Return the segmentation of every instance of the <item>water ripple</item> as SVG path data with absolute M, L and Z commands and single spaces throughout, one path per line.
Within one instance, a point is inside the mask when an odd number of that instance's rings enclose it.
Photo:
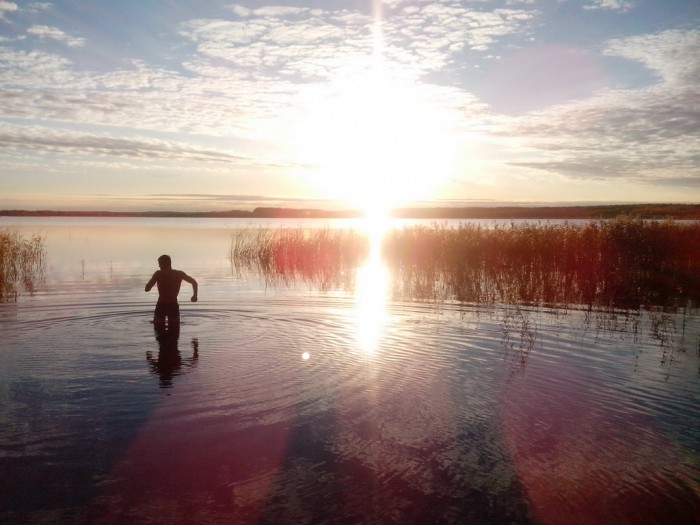
M 150 323 L 153 304 L 135 300 L 36 302 L 0 320 L 3 337 L 2 426 L 0 430 L 0 480 L 17 476 L 16 461 L 31 466 L 46 479 L 85 467 L 91 472 L 77 481 L 85 495 L 98 485 L 105 491 L 97 506 L 136 497 L 138 490 L 156 500 L 154 487 L 166 486 L 172 495 L 225 494 L 232 513 L 263 512 L 270 523 L 286 515 L 290 501 L 317 502 L 299 512 L 311 520 L 342 522 L 413 522 L 411 508 L 430 518 L 432 508 L 456 517 L 453 522 L 527 523 L 531 514 L 556 524 L 550 513 L 568 507 L 590 519 L 642 524 L 621 511 L 644 500 L 650 516 L 661 506 L 674 505 L 679 523 L 697 509 L 700 437 L 697 429 L 700 355 L 680 347 L 700 338 L 700 322 L 694 317 L 684 320 L 683 333 L 668 332 L 661 339 L 653 335 L 653 320 L 640 316 L 636 331 L 606 330 L 588 312 L 406 303 L 389 303 L 373 348 L 360 343 L 356 302 L 350 297 L 317 296 L 313 297 L 264 297 L 183 304 L 181 331 L 169 339 L 157 336 Z M 326 518 L 319 517 L 319 495 L 349 494 L 331 502 Z M 7 506 L 23 486 L 2 484 L 7 494 L 0 502 Z M 42 490 L 51 498 L 63 493 L 60 482 L 46 482 Z M 599 501 L 605 520 L 590 509 L 589 501 Z M 391 504 L 367 506 L 378 498 Z

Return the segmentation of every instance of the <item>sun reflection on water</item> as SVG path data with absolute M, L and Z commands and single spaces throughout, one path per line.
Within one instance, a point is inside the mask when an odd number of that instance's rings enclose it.
M 389 273 L 382 259 L 382 242 L 388 227 L 388 220 L 385 214 L 376 212 L 368 215 L 365 221 L 364 227 L 369 240 L 369 253 L 366 263 L 357 269 L 356 280 L 356 339 L 359 349 L 367 355 L 374 355 L 378 347 L 387 316 L 386 306 L 388 294 Z

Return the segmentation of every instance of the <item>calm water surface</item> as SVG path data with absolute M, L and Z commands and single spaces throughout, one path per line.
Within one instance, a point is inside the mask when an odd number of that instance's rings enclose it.
M 232 228 L 260 225 L 260 221 L 139 219 L 120 220 L 22 219 L 20 230 L 46 233 L 46 277 L 34 295 L 22 294 L 16 303 L 0 304 L 0 523 L 403 523 L 547 524 L 700 523 L 700 317 L 696 311 L 614 311 L 416 303 L 388 296 L 390 278 L 379 263 L 359 269 L 354 289 L 319 291 L 310 283 L 271 288 L 256 274 L 234 271 L 228 258 Z M 189 284 L 181 292 L 182 327 L 178 335 L 157 336 L 150 321 L 157 294 L 142 291 L 162 252 L 200 282 L 199 303 L 189 303 Z

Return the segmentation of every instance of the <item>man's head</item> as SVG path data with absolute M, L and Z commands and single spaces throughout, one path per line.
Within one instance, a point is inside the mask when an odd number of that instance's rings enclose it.
M 170 256 L 168 255 L 163 255 L 158 258 L 158 263 L 160 268 L 163 269 L 171 269 L 172 265 Z

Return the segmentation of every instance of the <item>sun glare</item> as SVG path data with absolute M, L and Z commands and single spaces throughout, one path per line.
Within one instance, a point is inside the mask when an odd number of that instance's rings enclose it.
M 374 56 L 349 59 L 344 73 L 309 96 L 298 138 L 302 164 L 309 167 L 311 183 L 326 198 L 341 200 L 366 211 L 383 210 L 412 200 L 430 198 L 432 191 L 451 177 L 455 155 L 449 131 L 449 115 L 412 76 L 385 62 L 382 55 L 383 44 L 380 29 L 375 29 Z
M 374 354 L 378 346 L 386 321 L 387 314 L 386 307 L 389 282 L 389 276 L 388 271 L 382 260 L 381 249 L 383 239 L 389 225 L 385 216 L 376 215 L 366 217 L 364 227 L 369 239 L 370 249 L 368 258 L 364 265 L 357 269 L 356 280 L 356 336 L 359 349 L 368 355 Z

